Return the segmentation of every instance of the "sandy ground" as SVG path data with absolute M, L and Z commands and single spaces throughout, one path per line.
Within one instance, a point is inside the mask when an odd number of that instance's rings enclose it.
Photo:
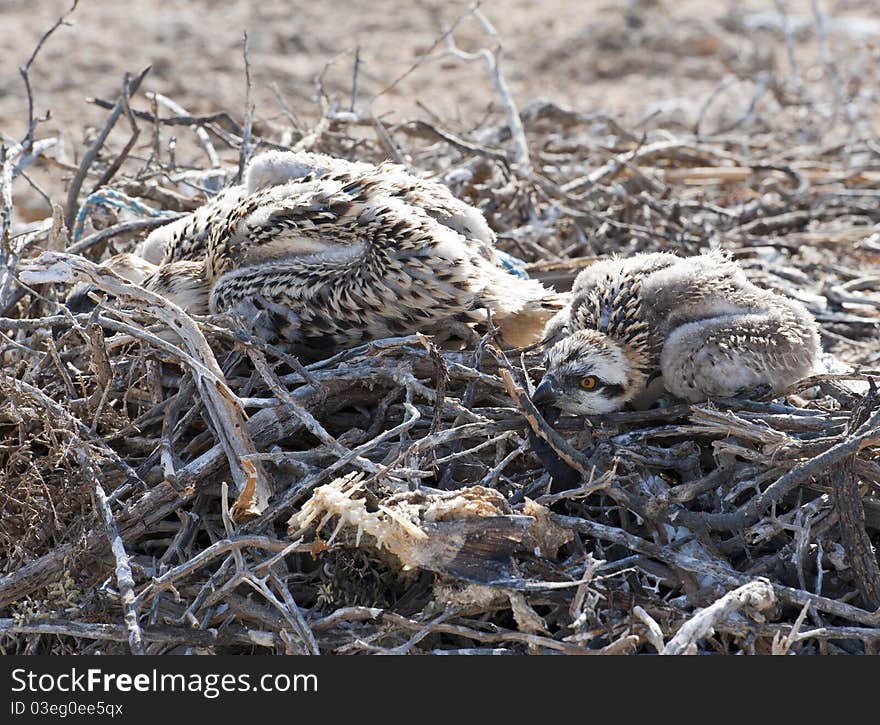
M 487 0 L 480 7 L 490 27 L 466 13 L 471 2 L 370 0 L 323 3 L 270 0 L 254 3 L 241 0 L 82 0 L 67 22 L 46 42 L 31 70 L 36 115 L 50 114 L 35 136 L 61 139 L 52 154 L 70 169 L 108 114 L 87 100 L 91 97 L 115 100 L 124 74 L 152 67 L 133 104 L 148 111 L 145 93 L 160 91 L 196 115 L 224 110 L 241 121 L 247 107 L 242 35 L 247 32 L 257 130 L 264 137 L 280 139 L 291 114 L 307 129 L 320 114 L 317 78 L 335 108 L 350 109 L 356 56 L 358 86 L 353 108 L 358 114 L 379 116 L 385 123 L 422 118 L 464 135 L 501 109 L 498 94 L 481 56 L 468 60 L 451 55 L 441 35 L 452 26 L 457 47 L 468 52 L 501 46 L 501 70 L 520 109 L 541 98 L 584 113 L 606 114 L 634 128 L 691 129 L 702 113 L 704 131 L 747 115 L 771 117 L 779 111 L 771 78 L 795 79 L 830 110 L 841 92 L 829 82 L 831 65 L 846 68 L 846 93 L 856 98 L 865 120 L 880 129 L 878 90 L 858 85 L 860 76 L 871 77 L 880 59 L 880 14 L 873 0 L 821 0 L 827 55 L 823 58 L 810 0 L 785 0 L 792 52 L 787 49 L 782 18 L 772 0 L 748 0 L 744 2 L 555 0 L 550 2 Z M 19 71 L 43 33 L 70 5 L 70 0 L 0 0 L 0 140 L 9 143 L 22 137 L 27 123 L 27 98 Z M 40 164 L 16 182 L 16 221 L 19 225 L 45 218 L 50 212 L 48 200 L 62 199 L 69 171 Z M 191 131 L 179 128 L 180 159 L 185 165 L 198 155 Z M 106 148 L 119 148 L 127 138 L 127 125 L 120 123 Z M 832 144 L 843 137 L 804 140 Z M 31 180 L 45 192 L 39 195 L 29 184 Z
M 42 135 L 65 132 L 74 145 L 85 123 L 98 123 L 104 114 L 84 101 L 88 96 L 115 97 L 123 73 L 153 65 L 143 90 L 160 90 L 196 113 L 227 109 L 240 116 L 246 102 L 241 34 L 248 32 L 257 112 L 269 118 L 279 113 L 273 85 L 297 113 L 314 114 L 315 78 L 326 69 L 325 87 L 348 105 L 355 48 L 360 54 L 358 109 L 405 72 L 471 4 L 463 2 L 373 0 L 326 3 L 266 0 L 260 2 L 203 0 L 83 0 L 69 21 L 45 46 L 32 72 L 37 111 L 51 110 L 54 119 L 41 128 Z M 503 71 L 519 104 L 541 97 L 584 111 L 604 111 L 633 120 L 655 112 L 682 122 L 692 122 L 708 94 L 728 76 L 748 77 L 750 69 L 777 68 L 788 64 L 773 0 L 749 0 L 745 2 L 565 0 L 488 0 L 480 6 L 497 31 L 503 46 Z M 440 56 L 442 42 L 425 62 L 377 102 L 375 111 L 425 115 L 416 100 L 441 118 L 475 124 L 495 94 L 482 63 Z M 43 32 L 70 4 L 70 0 L 0 0 L 0 131 L 13 138 L 23 132 L 26 103 L 18 70 Z M 877 62 L 880 37 L 880 13 L 874 0 L 822 0 L 831 50 L 850 64 Z M 809 0 L 786 0 L 802 75 L 814 73 L 818 50 Z M 497 43 L 472 17 L 457 26 L 454 36 L 462 49 L 474 50 Z M 735 100 L 747 103 L 749 96 L 739 88 Z

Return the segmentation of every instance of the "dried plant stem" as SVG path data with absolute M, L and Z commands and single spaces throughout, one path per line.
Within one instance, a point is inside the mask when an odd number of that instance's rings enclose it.
M 776 602 L 772 586 L 765 580 L 756 580 L 740 587 L 726 594 L 710 606 L 699 611 L 694 617 L 684 624 L 662 650 L 661 654 L 670 655 L 692 654 L 696 652 L 696 642 L 712 634 L 718 621 L 730 616 L 744 607 L 752 608 L 758 611 L 763 611 L 773 606 Z
M 68 254 L 48 252 L 22 269 L 21 276 L 35 283 L 51 281 L 84 281 L 121 298 L 136 301 L 144 305 L 180 337 L 188 351 L 199 363 L 191 372 L 225 451 L 240 500 L 233 514 L 242 519 L 257 515 L 265 509 L 271 492 L 271 486 L 259 462 L 251 463 L 252 471 L 250 475 L 243 465 L 242 458 L 255 452 L 242 417 L 240 403 L 225 383 L 223 374 L 204 336 L 192 319 L 172 302 L 156 294 L 125 282 L 111 272 L 99 268 L 91 262 Z

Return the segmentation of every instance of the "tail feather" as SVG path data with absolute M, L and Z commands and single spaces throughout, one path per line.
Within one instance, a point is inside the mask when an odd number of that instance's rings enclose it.
M 524 347 L 537 343 L 543 338 L 545 327 L 550 320 L 567 305 L 570 295 L 566 293 L 558 293 L 548 289 L 537 280 L 524 278 L 515 275 L 503 268 L 487 262 L 482 267 L 486 282 L 482 295 L 484 304 L 492 312 L 493 321 L 499 328 L 506 343 L 516 347 Z

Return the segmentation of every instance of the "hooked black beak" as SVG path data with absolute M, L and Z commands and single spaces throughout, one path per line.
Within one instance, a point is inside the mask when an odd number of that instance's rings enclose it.
M 87 286 L 77 286 L 67 298 L 66 303 L 67 308 L 74 314 L 91 312 L 97 304 L 89 296 L 91 289 Z
M 559 391 L 556 387 L 556 382 L 552 375 L 545 375 L 541 382 L 535 390 L 532 396 L 532 402 L 536 405 L 546 404 L 555 402 Z

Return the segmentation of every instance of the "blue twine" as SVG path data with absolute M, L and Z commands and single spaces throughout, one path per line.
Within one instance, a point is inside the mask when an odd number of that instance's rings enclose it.
M 126 210 L 140 216 L 156 217 L 174 215 L 175 212 L 155 209 L 123 193 L 111 188 L 102 188 L 88 196 L 84 201 L 77 214 L 72 239 L 75 242 L 79 240 L 83 233 L 86 220 L 96 209 L 103 206 Z
M 496 250 L 496 255 L 503 266 L 513 275 L 522 279 L 529 279 L 529 275 L 525 269 L 526 262 L 512 255 L 501 250 Z

